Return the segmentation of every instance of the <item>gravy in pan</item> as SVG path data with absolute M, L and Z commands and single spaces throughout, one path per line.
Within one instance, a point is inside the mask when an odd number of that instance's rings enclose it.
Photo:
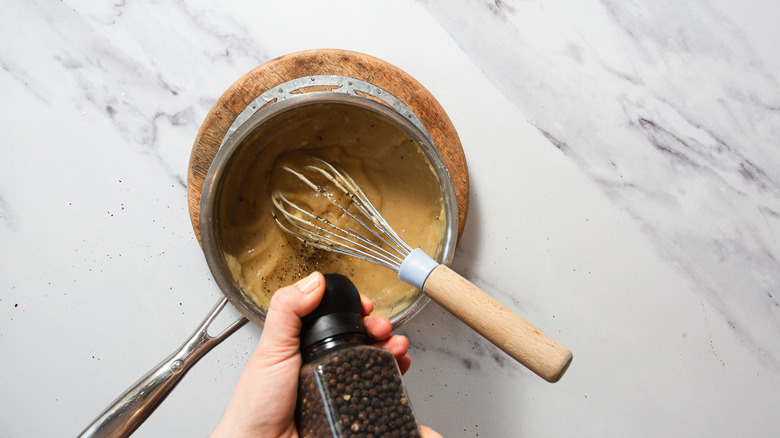
M 413 248 L 419 247 L 435 259 L 439 257 L 445 234 L 444 206 L 437 178 L 426 156 L 409 136 L 392 123 L 367 110 L 341 104 L 315 104 L 284 113 L 269 121 L 255 132 L 235 158 L 225 183 L 219 209 L 220 230 L 225 256 L 232 274 L 244 292 L 263 308 L 267 308 L 274 290 L 292 283 L 314 271 L 347 275 L 361 293 L 371 298 L 375 305 L 375 312 L 391 317 L 416 298 L 420 292 L 398 279 L 394 271 L 366 261 L 310 247 L 284 232 L 274 221 L 271 197 L 274 184 L 284 184 L 284 179 L 274 170 L 281 162 L 294 167 L 307 157 L 320 158 L 345 170 L 357 183 L 395 231 Z M 294 194 L 297 198 L 318 195 L 313 189 Z

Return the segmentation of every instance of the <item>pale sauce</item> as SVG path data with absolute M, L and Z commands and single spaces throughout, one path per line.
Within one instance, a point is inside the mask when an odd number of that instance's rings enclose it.
M 227 176 L 219 212 L 222 246 L 232 274 L 245 294 L 262 307 L 267 309 L 272 293 L 279 288 L 291 284 L 315 270 L 325 273 L 340 273 L 349 276 L 360 292 L 374 300 L 375 311 L 390 317 L 402 309 L 418 296 L 419 291 L 400 281 L 394 271 L 372 263 L 306 246 L 280 229 L 273 219 L 272 186 L 278 176 L 274 176 L 274 166 L 281 162 L 296 163 L 303 154 L 318 157 L 339 166 L 352 176 L 393 228 L 412 248 L 419 247 L 436 259 L 441 253 L 445 231 L 443 201 L 437 178 L 427 158 L 416 143 L 398 127 L 367 110 L 336 104 L 317 104 L 285 113 L 269 121 L 248 139 L 249 144 L 237 156 Z

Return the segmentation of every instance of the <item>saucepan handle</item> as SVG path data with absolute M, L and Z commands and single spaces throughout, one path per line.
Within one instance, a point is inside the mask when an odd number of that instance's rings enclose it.
M 247 319 L 242 317 L 234 322 L 217 336 L 208 335 L 208 328 L 228 303 L 227 298 L 222 298 L 194 332 L 176 351 L 151 370 L 123 393 L 96 418 L 78 437 L 100 438 L 109 437 L 113 438 L 128 437 L 150 416 L 191 367 L 206 353 L 245 324 Z

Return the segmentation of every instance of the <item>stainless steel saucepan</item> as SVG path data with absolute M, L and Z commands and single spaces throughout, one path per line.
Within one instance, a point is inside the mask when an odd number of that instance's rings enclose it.
M 205 354 L 245 324 L 248 320 L 262 327 L 266 310 L 244 295 L 227 267 L 222 248 L 219 227 L 218 210 L 225 178 L 230 171 L 233 160 L 239 151 L 253 144 L 246 139 L 270 120 L 285 113 L 305 106 L 326 103 L 349 105 L 372 112 L 393 123 L 404 131 L 416 142 L 432 164 L 438 178 L 445 207 L 445 220 L 446 230 L 437 260 L 443 264 L 450 264 L 457 239 L 458 214 L 455 194 L 449 173 L 423 125 L 408 107 L 387 92 L 371 84 L 355 79 L 336 76 L 310 76 L 296 79 L 278 86 L 256 98 L 237 118 L 228 131 L 207 173 L 202 193 L 199 213 L 201 244 L 211 272 L 224 295 L 193 333 L 182 345 L 129 388 L 103 411 L 79 436 L 84 437 L 126 437 L 133 433 L 157 407 L 193 365 Z M 209 327 L 229 302 L 244 315 L 214 337 L 208 333 Z M 429 300 L 425 295 L 419 294 L 417 298 L 390 318 L 395 328 L 407 321 L 422 309 Z M 330 91 L 300 92 L 311 85 L 323 85 L 334 88 Z

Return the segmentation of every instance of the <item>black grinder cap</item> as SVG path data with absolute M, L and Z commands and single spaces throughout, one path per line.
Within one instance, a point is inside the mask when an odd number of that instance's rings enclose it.
M 311 313 L 302 318 L 301 341 L 300 349 L 304 350 L 320 341 L 337 335 L 352 334 L 361 334 L 368 335 L 363 323 L 361 302 L 360 295 L 353 283 L 345 276 L 338 274 L 325 274 L 325 291 L 321 302 Z

